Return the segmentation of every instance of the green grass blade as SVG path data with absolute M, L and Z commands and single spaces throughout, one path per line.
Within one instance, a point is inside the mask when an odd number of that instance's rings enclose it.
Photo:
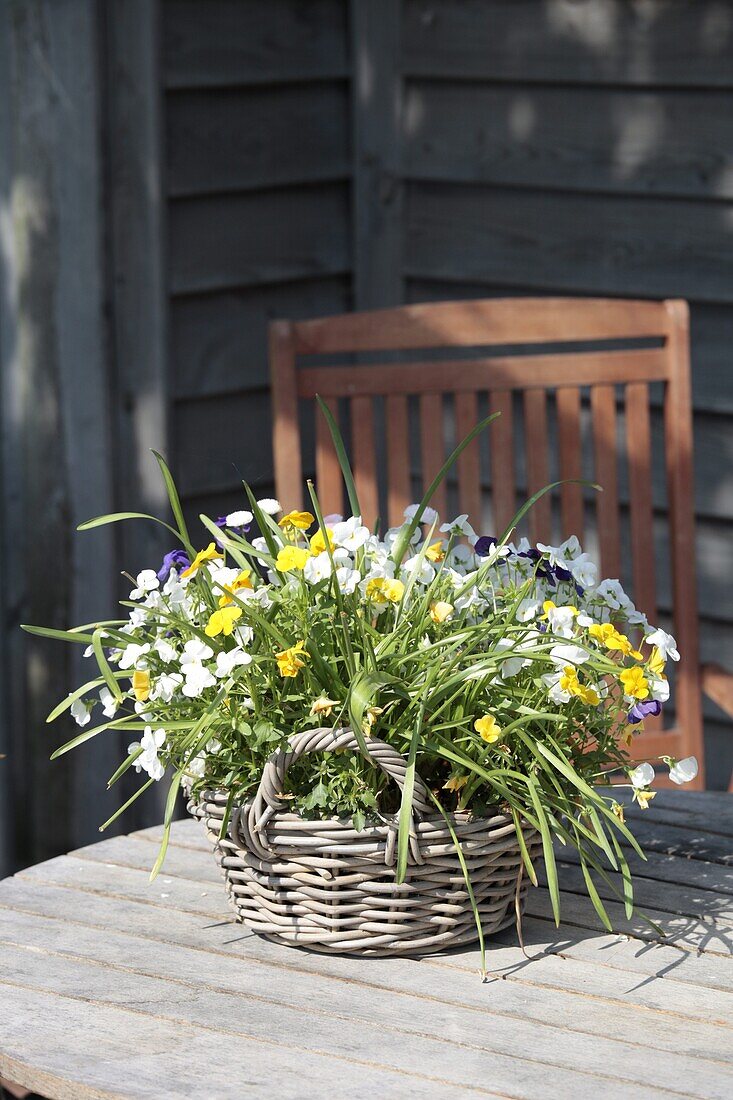
M 165 528 L 181 542 L 185 542 L 176 528 L 154 516 L 145 513 L 133 512 L 118 512 L 98 516 L 83 522 L 77 526 L 77 531 L 84 531 L 93 529 L 102 526 L 127 520 L 138 519 L 142 519 L 154 522 Z
M 192 550 L 193 550 L 178 493 L 170 470 L 163 456 L 154 449 L 153 454 L 157 462 L 163 478 L 172 511 L 181 540 Z
M 605 908 L 596 888 L 582 852 L 579 849 L 581 867 L 587 890 L 592 903 L 602 923 L 608 932 L 612 932 L 613 928 Z
M 354 516 L 361 516 L 361 511 L 353 475 L 339 427 L 330 409 L 320 396 L 315 395 L 322 414 L 325 418 L 331 435 L 348 496 L 350 508 Z
M 537 875 L 527 847 L 522 828 L 519 814 L 515 808 L 511 806 L 511 813 L 514 821 L 517 838 L 524 865 L 531 883 L 537 888 L 538 882 Z
M 122 704 L 122 695 L 119 686 L 105 655 L 102 642 L 102 630 L 95 630 L 93 634 L 93 639 L 92 644 L 96 660 L 101 674 L 118 704 Z
M 518 510 L 499 538 L 499 545 L 506 542 L 514 529 L 524 516 L 542 496 L 563 484 L 575 483 L 599 491 L 603 491 L 601 485 L 582 479 L 562 479 L 545 486 L 533 494 Z
M 75 701 L 96 688 L 101 687 L 104 681 L 100 676 L 92 680 L 87 682 L 71 693 L 55 707 L 53 709 L 46 718 L 46 723 L 51 723 L 62 714 L 68 710 Z M 130 673 L 118 673 L 119 678 L 126 678 Z
M 539 825 L 543 848 L 548 886 L 555 923 L 559 928 L 560 920 L 560 905 L 558 876 L 551 835 L 545 811 L 541 803 L 534 780 L 528 775 L 528 789 Z
M 21 629 L 32 635 L 51 639 L 68 641 L 74 643 L 88 645 L 92 643 L 94 635 L 73 630 L 63 630 L 38 626 L 27 624 L 21 624 Z
M 429 796 L 440 812 L 449 830 L 460 865 L 466 886 L 476 926 L 480 948 L 482 977 L 486 976 L 486 958 L 485 943 L 480 914 L 474 893 L 466 860 L 457 835 L 448 815 L 435 795 L 428 789 Z
M 256 498 L 249 485 L 243 481 L 243 485 L 248 498 L 253 515 L 260 531 L 266 542 L 270 554 L 274 562 L 277 557 L 280 548 L 276 542 L 272 530 L 268 521 L 269 517 L 265 516 L 257 502 Z
M 135 802 L 155 781 L 152 776 L 120 807 L 114 813 L 104 824 L 99 827 L 99 832 L 103 832 Z

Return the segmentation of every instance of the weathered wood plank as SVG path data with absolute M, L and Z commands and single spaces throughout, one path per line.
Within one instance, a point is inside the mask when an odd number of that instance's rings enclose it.
M 166 103 L 166 177 L 168 193 L 174 197 L 230 191 L 247 191 L 261 187 L 345 178 L 349 171 L 348 101 L 346 84 L 340 81 L 300 86 L 287 85 L 220 91 L 191 91 L 168 95 Z
M 424 0 L 406 0 L 404 16 L 405 72 L 433 78 L 512 80 L 555 83 L 655 85 L 731 87 L 733 80 L 729 59 L 733 41 L 733 22 L 727 7 L 712 0 L 675 0 L 670 5 L 658 0 L 642 5 L 616 0 L 586 0 L 581 4 L 544 4 L 534 0 Z
M 479 959 L 471 948 L 421 962 L 419 966 L 409 959 L 372 960 L 366 973 L 362 960 L 290 951 L 238 929 L 231 916 L 214 924 L 202 922 L 206 919 L 170 908 L 163 923 L 155 908 L 131 901 L 123 908 L 112 898 L 52 885 L 42 890 L 18 878 L 1 884 L 0 907 L 61 921 L 82 937 L 87 927 L 142 937 L 148 943 L 190 948 L 205 959 L 210 952 L 221 960 L 247 958 L 248 967 L 226 966 L 227 981 L 242 981 L 254 966 L 254 979 L 265 989 L 270 968 L 289 974 L 312 974 L 389 990 L 394 994 L 425 995 L 425 968 L 436 967 L 441 988 L 429 981 L 430 998 L 484 1010 L 487 993 L 493 1011 L 552 1022 L 563 1018 L 568 994 L 572 999 L 591 991 L 590 1012 L 597 1000 L 631 1012 L 617 1018 L 621 1025 L 614 1037 L 631 1038 L 638 1023 L 637 1008 L 659 1010 L 692 1020 L 733 1024 L 733 1002 L 705 987 L 706 960 L 669 948 L 650 945 L 644 949 L 641 969 L 632 954 L 625 969 L 620 961 L 606 968 L 601 961 L 611 938 L 602 936 L 594 956 L 592 933 L 576 929 L 571 931 L 582 957 L 575 960 L 566 928 L 556 942 L 563 957 L 530 947 L 531 966 L 518 948 L 514 932 L 503 933 L 491 942 L 489 959 L 490 977 L 503 979 L 492 982 L 488 991 L 474 980 Z M 525 919 L 529 943 L 554 947 L 546 937 L 547 923 Z M 685 974 L 685 982 L 665 975 L 670 954 L 680 965 L 667 968 L 672 975 Z M 638 982 L 640 972 L 647 980 Z
M 615 88 L 540 87 L 530 84 L 507 86 L 425 79 L 408 83 L 404 113 L 405 173 L 411 178 L 536 187 L 541 179 L 543 188 L 685 197 L 733 198 L 733 181 L 728 166 L 733 139 L 733 120 L 726 92 L 673 91 L 645 92 Z
M 175 406 L 172 426 L 175 452 L 177 456 L 176 469 L 180 492 L 185 495 L 219 492 L 240 487 L 243 478 L 254 485 L 272 478 L 272 449 L 269 392 L 258 391 L 207 399 L 201 402 L 182 402 Z
M 688 296 L 701 300 L 732 301 L 733 261 L 728 242 L 731 230 L 725 205 L 691 201 L 634 198 L 445 184 L 412 182 L 406 190 L 405 269 L 408 276 L 505 283 L 508 272 L 515 285 L 569 292 L 581 286 L 585 292 L 659 297 Z
M 85 1001 L 81 990 L 76 997 L 60 997 L 53 993 L 2 982 L 3 1003 L 13 1008 L 4 1018 L 0 1035 L 0 1073 L 60 1100 L 121 1100 L 126 1097 L 167 1100 L 190 1098 L 191 1083 L 206 1074 L 207 1088 L 222 1100 L 267 1093 L 275 1079 L 283 1100 L 296 1100 L 307 1095 L 303 1090 L 304 1071 L 318 1082 L 319 1093 L 325 1088 L 335 1093 L 344 1088 L 361 1100 L 379 1094 L 408 1099 L 414 1095 L 414 1085 L 407 1077 L 318 1052 L 306 1052 L 293 1041 L 256 1040 L 174 1020 L 155 1019 L 134 1007 L 134 990 L 130 994 L 131 1006 L 120 1007 Z M 445 1083 L 420 1082 L 428 1098 L 444 1096 Z M 233 1039 L 236 1043 L 237 1057 L 232 1057 Z M 76 1026 L 68 1026 L 72 1013 Z M 470 1095 L 461 1089 L 458 1095 Z
M 201 19 L 201 7 L 197 0 L 165 0 L 162 4 L 163 30 L 162 34 L 165 81 L 168 88 L 202 88 L 304 80 L 348 76 L 346 11 L 343 0 L 310 0 L 306 4 L 293 0 L 281 0 L 263 5 L 242 4 L 225 0 L 207 0 L 205 18 Z
M 81 952 L 76 931 L 56 922 L 0 911 L 0 955 L 11 958 L 9 977 L 20 978 L 12 960 L 23 960 L 23 948 L 36 952 L 39 941 L 51 974 L 77 987 L 78 978 L 69 976 L 66 960 L 91 976 L 91 995 L 115 1004 L 131 988 L 163 998 L 169 983 L 181 981 L 195 987 L 198 1010 L 174 1009 L 185 1022 L 198 1022 L 202 1010 L 216 1019 L 217 1002 L 229 996 L 240 1027 L 224 1022 L 222 1030 L 242 1030 L 256 1039 L 283 1033 L 276 1025 L 306 1001 L 311 1005 L 308 1036 L 319 1050 L 328 1050 L 333 1014 L 339 1016 L 345 1035 L 358 1029 L 363 1037 L 351 1050 L 355 1058 L 371 1056 L 384 1067 L 392 1062 L 382 1043 L 373 1046 L 373 1029 L 394 1004 L 395 990 L 338 981 L 319 975 L 280 971 L 273 966 L 262 972 L 223 967 L 218 957 L 171 946 L 153 953 L 143 938 L 87 930 Z M 639 1041 L 640 1016 L 632 1012 L 626 1026 L 634 1027 L 633 1046 L 606 1033 L 619 1009 L 595 1006 L 596 1031 L 583 1016 L 585 1008 L 565 997 L 566 1014 L 560 1029 L 568 1041 L 560 1055 L 552 1048 L 557 1041 L 558 1021 L 523 1020 L 515 989 L 514 1012 L 497 1011 L 489 990 L 482 990 L 484 1003 L 473 1008 L 444 1002 L 439 1016 L 432 1001 L 413 989 L 405 989 L 400 999 L 401 1011 L 391 1030 L 416 1049 L 412 1058 L 421 1054 L 427 1059 L 419 1067 L 419 1075 L 440 1076 L 444 1053 L 437 1050 L 432 1058 L 427 1038 L 445 1042 L 446 1030 L 468 1038 L 458 1044 L 491 1056 L 515 1056 L 523 1043 L 531 1061 L 572 1069 L 586 1070 L 590 1044 L 596 1044 L 596 1058 L 608 1057 L 607 1072 L 596 1062 L 595 1072 L 602 1077 L 674 1090 L 673 1072 L 683 1073 L 687 1054 L 695 1057 L 696 1074 L 693 1089 L 721 1087 L 728 1070 L 709 1064 L 720 1060 L 714 1045 L 721 1038 L 714 1027 L 696 1030 L 707 1050 L 707 1058 L 680 1026 L 670 1025 L 681 1047 L 672 1049 L 668 1037 L 664 1054 Z M 463 1070 L 454 1074 L 457 1084 L 481 1084 Z M 474 1010 L 492 1025 L 476 1035 Z M 27 984 L 47 982 L 41 965 Z M 104 972 L 107 967 L 115 974 L 113 994 Z M 258 1012 L 246 1012 L 245 1004 L 255 999 Z M 238 997 L 248 999 L 240 1005 L 247 1015 L 236 1011 Z M 254 1026 L 254 1016 L 262 1017 L 262 1024 Z M 88 960 L 102 965 L 89 970 Z M 167 1016 L 171 1010 L 166 1002 L 162 1012 Z
M 348 270 L 350 262 L 348 231 L 348 192 L 345 184 L 332 183 L 298 188 L 173 201 L 169 207 L 168 257 L 169 287 L 174 294 L 208 291 L 316 276 L 340 274 Z

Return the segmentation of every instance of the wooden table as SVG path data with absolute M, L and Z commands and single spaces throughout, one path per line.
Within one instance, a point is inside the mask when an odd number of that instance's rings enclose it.
M 524 930 L 527 959 L 510 931 L 493 941 L 489 956 L 490 979 L 481 983 L 475 948 L 420 961 L 328 957 L 280 947 L 249 934 L 231 920 L 217 869 L 196 822 L 176 824 L 165 870 L 152 886 L 147 882 L 159 829 L 112 839 L 31 868 L 0 884 L 0 1074 L 50 1097 L 272 1097 L 424 1098 L 486 1095 L 537 1098 L 674 1096 L 733 1097 L 733 798 L 728 795 L 664 791 L 646 814 L 628 813 L 649 853 L 648 864 L 636 864 L 638 902 L 668 932 L 665 942 L 638 917 L 627 925 L 619 904 L 608 904 L 620 934 L 605 934 L 581 890 L 581 875 L 572 855 L 561 851 L 564 924 L 555 930 L 544 890 L 531 891 Z

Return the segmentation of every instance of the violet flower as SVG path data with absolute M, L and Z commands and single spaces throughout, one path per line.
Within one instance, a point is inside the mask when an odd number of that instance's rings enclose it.
M 632 708 L 628 715 L 628 722 L 631 724 L 637 724 L 643 721 L 644 718 L 650 715 L 656 716 L 661 713 L 661 705 L 659 701 L 654 700 L 638 701 Z
M 157 574 L 158 579 L 161 584 L 168 580 L 171 569 L 175 569 L 178 574 L 189 567 L 191 563 L 189 558 L 185 551 L 181 549 L 173 549 L 165 555 L 161 566 Z

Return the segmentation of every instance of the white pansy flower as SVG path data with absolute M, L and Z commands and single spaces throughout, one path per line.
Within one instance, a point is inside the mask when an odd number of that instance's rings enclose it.
M 439 518 L 438 512 L 429 506 L 425 506 L 422 512 L 420 520 L 421 524 L 431 525 L 436 524 Z M 406 508 L 403 513 L 404 517 L 408 522 L 412 520 L 421 506 L 417 503 L 413 503 Z
M 475 561 L 475 556 L 473 550 L 463 544 L 458 544 L 453 546 L 446 558 L 447 563 L 453 567 L 461 567 L 466 568 L 474 565 Z
M 430 584 L 435 576 L 435 567 L 425 558 L 420 562 L 420 555 L 414 555 L 403 562 L 401 569 L 402 576 L 405 582 L 414 576 L 416 582 L 426 586 Z
M 548 688 L 548 694 L 551 701 L 557 704 L 563 704 L 569 702 L 571 698 L 570 692 L 562 688 L 560 682 L 564 675 L 564 670 L 560 670 L 555 673 L 547 674 L 543 675 L 542 680 Z
M 332 527 L 332 538 L 337 547 L 343 547 L 352 553 L 365 545 L 371 536 L 368 528 L 362 524 L 360 515 L 345 521 L 336 522 Z
M 690 756 L 679 761 L 670 768 L 669 777 L 674 783 L 680 785 L 694 780 L 698 774 L 698 762 L 695 756 Z
M 71 705 L 70 712 L 78 726 L 85 726 L 89 723 L 93 704 L 82 699 L 76 699 Z
M 349 595 L 355 591 L 361 580 L 361 574 L 359 570 L 353 569 L 347 566 L 336 569 L 336 577 L 339 588 L 342 593 Z
M 590 616 L 584 612 L 580 612 L 576 618 L 576 622 L 579 627 L 588 628 L 596 624 L 596 621 Z
M 614 579 L 606 579 L 599 584 L 595 591 L 598 596 L 613 610 L 628 609 L 633 609 L 633 605 L 631 601 L 618 580 Z
M 564 544 L 561 546 L 555 546 L 538 542 L 537 548 L 548 560 L 551 566 L 569 569 L 569 563 L 566 559 L 564 551 Z
M 668 659 L 675 661 L 680 661 L 680 656 L 675 638 L 670 634 L 659 628 L 646 635 L 644 640 L 648 644 L 657 648 L 665 661 Z
M 475 531 L 469 522 L 467 514 L 461 514 L 451 521 L 440 526 L 440 532 L 443 533 L 466 537 L 472 544 L 476 542 L 477 538 Z
M 107 718 L 113 718 L 118 709 L 118 703 L 116 698 L 107 685 L 103 685 L 98 693 L 103 710 L 103 715 Z
M 406 525 L 391 528 L 386 531 L 383 542 L 383 552 L 389 553 L 392 549 L 398 537 L 406 530 Z M 421 531 L 418 525 L 413 533 L 410 540 L 411 544 L 418 544 L 422 539 Z
M 219 678 L 225 678 L 231 674 L 235 668 L 248 665 L 252 660 L 251 656 L 238 647 L 225 652 L 219 652 L 217 655 L 215 675 Z
M 137 574 L 136 580 L 136 587 L 131 590 L 130 595 L 130 599 L 135 600 L 142 598 L 148 593 L 159 587 L 159 580 L 154 570 L 150 569 L 146 569 Z
M 642 763 L 629 773 L 629 778 L 634 788 L 641 789 L 650 786 L 655 777 L 655 771 L 651 764 L 647 763 Z
M 213 657 L 214 651 L 209 645 L 197 638 L 186 641 L 180 660 L 181 666 L 185 671 L 185 666 L 196 663 L 198 664 Z
M 590 558 L 588 554 L 583 553 L 569 562 L 568 567 L 576 583 L 583 588 L 591 588 L 596 585 L 598 569 L 596 565 Z
M 222 566 L 211 563 L 209 566 L 209 573 L 212 584 L 222 589 L 227 585 L 232 585 L 241 571 L 232 567 Z
M 500 676 L 504 679 L 508 679 L 516 675 L 525 667 L 531 663 L 530 659 L 526 658 L 515 652 L 513 655 L 502 661 L 500 668 Z M 502 638 L 497 641 L 495 648 L 495 652 L 503 652 L 509 650 L 515 650 L 519 648 L 517 642 L 510 638 Z
M 649 688 L 650 695 L 652 699 L 661 703 L 665 702 L 669 699 L 670 693 L 670 688 L 669 681 L 664 677 L 658 677 L 648 676 L 647 681 Z
M 178 673 L 167 673 L 158 677 L 155 681 L 150 693 L 150 699 L 155 700 L 159 699 L 167 703 L 171 701 L 183 682 L 183 676 Z
M 150 652 L 150 644 L 129 643 L 122 651 L 119 660 L 119 665 L 121 669 L 126 669 L 134 667 L 139 668 L 143 668 L 147 667 L 147 663 L 144 659 L 146 655 Z
M 572 638 L 574 634 L 575 624 L 575 620 L 577 613 L 577 609 L 570 606 L 565 606 L 561 607 L 549 607 L 546 612 L 547 621 L 549 630 L 555 635 L 565 638 Z
M 252 547 L 259 553 L 269 553 L 267 541 L 264 537 L 258 536 L 252 540 Z
M 144 624 L 149 619 L 149 612 L 143 607 L 138 606 L 130 611 L 129 620 L 130 624 L 136 629 Z
M 517 620 L 522 623 L 527 622 L 535 618 L 542 608 L 543 599 L 533 599 L 528 597 L 522 600 L 517 608 L 516 615 Z
M 559 549 L 562 557 L 567 561 L 571 561 L 578 558 L 581 554 L 582 550 L 579 540 L 576 535 L 571 535 L 561 544 Z
M 146 726 L 141 742 L 132 742 L 128 748 L 128 755 L 141 749 L 142 751 L 133 764 L 137 772 L 144 771 L 156 780 L 162 779 L 165 772 L 165 768 L 158 758 L 158 750 L 165 745 L 166 734 L 164 728 L 153 731 L 151 726 Z
M 589 659 L 589 654 L 587 650 L 580 646 L 572 644 L 558 644 L 551 649 L 549 655 L 553 662 L 565 666 L 570 665 L 577 666 L 585 662 Z
M 226 516 L 226 525 L 230 528 L 236 528 L 248 526 L 253 520 L 253 514 L 247 510 L 240 510 L 231 513 Z
M 210 671 L 204 666 L 198 663 L 194 663 L 185 665 L 185 682 L 182 688 L 183 694 L 190 698 L 195 698 L 201 695 L 203 691 L 210 687 L 215 686 L 216 680 Z
M 153 644 L 153 648 L 157 653 L 161 660 L 165 664 L 169 664 L 177 660 L 178 654 L 174 646 L 166 638 L 159 638 Z
M 244 648 L 251 643 L 254 637 L 254 631 L 252 627 L 246 624 L 244 625 L 238 625 L 234 630 L 232 636 L 235 643 L 237 645 Z
M 303 570 L 303 574 L 306 581 L 311 584 L 315 584 L 325 579 L 331 575 L 332 569 L 329 553 L 325 551 L 313 557 L 310 557 L 306 562 Z
M 167 599 L 172 610 L 178 611 L 185 606 L 187 598 L 186 587 L 188 583 L 188 579 L 181 581 L 177 573 L 172 570 L 163 588 L 163 594 Z
M 263 513 L 273 516 L 278 514 L 282 510 L 282 506 L 278 500 L 271 498 L 264 498 L 257 501 L 258 506 Z

